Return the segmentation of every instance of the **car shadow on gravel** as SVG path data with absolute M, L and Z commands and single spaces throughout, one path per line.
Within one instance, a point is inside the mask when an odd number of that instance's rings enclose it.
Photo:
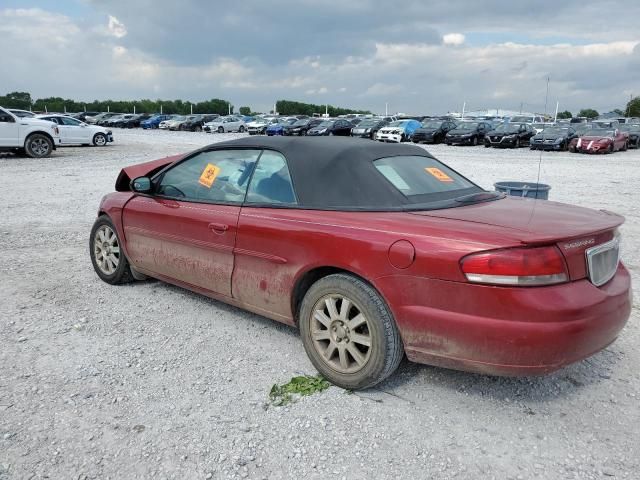
M 519 377 L 501 377 L 471 373 L 412 363 L 405 359 L 396 373 L 374 388 L 382 392 L 402 398 L 411 398 L 417 393 L 414 388 L 424 389 L 425 384 L 434 389 L 450 390 L 474 396 L 487 397 L 499 400 L 507 398 L 514 400 L 542 402 L 573 395 L 590 386 L 611 381 L 617 363 L 621 360 L 622 354 L 616 349 L 614 345 L 583 361 L 570 365 L 556 372 L 543 376 Z

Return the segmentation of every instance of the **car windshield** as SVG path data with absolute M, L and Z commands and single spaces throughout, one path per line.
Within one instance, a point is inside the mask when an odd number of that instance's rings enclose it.
M 632 124 L 624 124 L 620 126 L 620 130 L 630 132 L 635 132 L 640 131 L 640 125 Z
M 424 156 L 396 156 L 375 160 L 373 163 L 377 170 L 401 193 L 412 203 L 425 203 L 450 199 L 476 193 L 482 192 L 482 189 L 435 159 Z
M 478 128 L 479 123 L 477 122 L 464 122 L 457 125 L 456 129 L 463 130 L 473 130 L 477 128 Z
M 364 120 L 358 124 L 358 127 L 361 128 L 366 127 L 364 128 L 371 127 L 372 127 L 376 125 L 380 122 L 380 120 L 370 119 L 366 119 L 368 120 Z
M 35 117 L 35 114 L 31 112 L 27 111 L 19 110 L 10 110 L 14 115 L 20 118 L 31 118 Z
M 297 120 L 292 126 L 303 126 L 307 124 L 308 123 L 308 119 L 299 119 L 301 120 Z
M 398 127 L 406 125 L 409 122 L 406 120 L 399 120 L 392 122 L 387 126 L 392 127 Z
M 545 134 L 560 135 L 564 135 L 568 133 L 569 129 L 565 127 L 564 128 L 560 127 L 548 127 L 543 130 L 544 135 Z
M 171 119 L 177 121 L 182 121 L 186 119 L 186 117 L 182 116 L 178 116 Z
M 440 121 L 427 121 L 423 123 L 422 124 L 422 128 L 435 129 L 439 129 L 442 124 L 442 122 Z
M 287 119 L 284 123 L 288 125 L 292 125 L 298 122 L 299 120 L 295 118 L 290 118 L 292 119 Z
M 532 117 L 526 116 L 515 116 L 510 119 L 511 124 L 512 123 L 527 123 L 532 121 Z
M 496 132 L 503 133 L 515 133 L 519 132 L 520 125 L 516 125 L 507 123 L 504 123 L 497 126 L 494 131 Z
M 333 126 L 335 122 L 333 121 L 323 121 L 316 127 L 319 128 L 329 128 Z

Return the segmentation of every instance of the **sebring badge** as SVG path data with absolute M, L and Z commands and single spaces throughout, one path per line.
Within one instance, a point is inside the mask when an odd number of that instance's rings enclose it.
M 592 238 L 590 239 L 577 241 L 569 243 L 564 244 L 564 248 L 567 250 L 595 244 L 595 240 L 596 239 Z

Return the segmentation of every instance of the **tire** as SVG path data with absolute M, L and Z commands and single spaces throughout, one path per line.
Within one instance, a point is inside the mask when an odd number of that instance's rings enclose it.
M 94 146 L 106 146 L 107 144 L 107 136 L 101 133 L 96 133 L 93 138 L 92 142 Z
M 35 133 L 28 136 L 25 142 L 24 148 L 26 155 L 32 158 L 45 158 L 49 156 L 53 150 L 53 141 L 46 135 L 38 133 Z
M 626 141 L 624 145 L 621 150 L 622 151 L 627 151 L 628 149 L 628 144 Z
M 305 350 L 316 369 L 330 382 L 345 389 L 362 389 L 371 387 L 384 380 L 396 370 L 404 355 L 404 349 L 400 335 L 392 315 L 384 301 L 374 288 L 360 279 L 348 274 L 333 274 L 319 280 L 310 287 L 302 302 L 299 319 L 300 332 Z M 343 312 L 345 298 L 349 302 Z M 324 354 L 332 348 L 328 358 Z M 333 313 L 328 309 L 331 304 Z
M 491 146 L 490 144 L 486 143 L 484 145 L 485 148 L 490 148 Z
M 241 125 L 238 130 L 239 133 L 244 133 L 245 131 L 245 127 Z
M 198 125 L 196 125 L 194 129 L 195 132 L 202 132 L 202 126 Z
M 96 220 L 91 230 L 89 242 L 89 250 L 93 266 L 96 273 L 103 281 L 112 285 L 128 283 L 134 279 L 130 269 L 129 264 L 121 248 L 121 243 L 114 226 L 109 217 L 105 215 L 101 215 Z M 117 251 L 113 250 L 117 247 Z
M 218 126 L 217 132 L 220 133 L 224 133 L 224 127 L 220 126 L 219 128 Z
M 477 146 L 478 144 L 478 138 L 474 136 L 472 139 L 472 146 Z
M 515 143 L 514 148 L 519 149 L 521 145 L 520 144 L 520 138 L 517 138 Z
M 614 146 L 615 145 L 611 144 L 607 151 L 607 153 L 612 154 L 610 153 L 614 153 Z

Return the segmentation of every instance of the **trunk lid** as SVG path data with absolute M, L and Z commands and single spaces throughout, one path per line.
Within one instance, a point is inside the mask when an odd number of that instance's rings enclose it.
M 577 206 L 541 200 L 536 200 L 508 197 L 501 200 L 448 209 L 414 212 L 410 214 L 490 225 L 503 230 L 508 237 L 515 238 L 525 245 L 556 244 L 566 258 L 571 279 L 575 280 L 587 277 L 586 250 L 593 247 L 612 240 L 616 230 L 624 221 L 624 217 L 604 210 L 595 210 Z

